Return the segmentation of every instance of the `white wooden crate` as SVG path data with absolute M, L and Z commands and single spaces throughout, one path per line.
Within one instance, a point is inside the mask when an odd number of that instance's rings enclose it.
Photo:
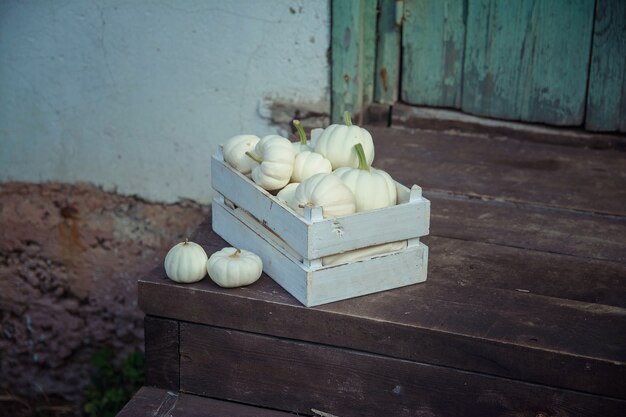
M 418 240 L 429 233 L 430 202 L 421 195 L 421 188 L 414 186 L 410 190 L 397 182 L 398 204 L 392 207 L 328 219 L 322 218 L 322 208 L 306 208 L 304 217 L 299 215 L 248 178 L 230 167 L 219 153 L 212 158 L 212 186 L 219 194 L 213 202 L 213 230 L 233 246 L 253 251 L 261 257 L 266 273 L 306 306 L 313 306 L 425 281 L 427 268 L 428 248 Z M 403 241 L 408 242 L 405 249 L 339 265 L 323 266 L 321 258 L 370 246 Z

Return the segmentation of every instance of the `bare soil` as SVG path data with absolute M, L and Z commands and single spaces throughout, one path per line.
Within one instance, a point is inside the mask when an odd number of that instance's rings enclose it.
M 13 399 L 20 398 L 30 402 L 43 398 L 54 398 L 80 405 L 82 389 L 89 383 L 92 354 L 101 346 L 109 346 L 121 357 L 136 348 L 143 349 L 143 315 L 137 304 L 137 279 L 160 263 L 169 248 L 186 237 L 208 216 L 209 207 L 190 202 L 171 204 L 151 203 L 138 198 L 104 191 L 91 185 L 5 183 L 0 185 L 0 380 L 0 410 L 13 403 L 12 408 L 19 407 Z

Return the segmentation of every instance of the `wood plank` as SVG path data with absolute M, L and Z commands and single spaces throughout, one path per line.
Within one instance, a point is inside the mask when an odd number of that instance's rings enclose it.
M 432 202 L 431 221 L 431 235 L 514 247 L 574 256 L 587 259 L 598 259 L 626 263 L 626 217 L 602 216 L 590 213 L 545 208 L 498 201 L 484 201 L 479 198 L 472 198 L 432 192 L 426 194 Z
M 470 113 L 498 118 L 562 125 L 579 125 L 583 123 L 587 80 L 587 71 L 590 53 L 594 0 L 566 0 L 540 1 L 528 0 L 512 2 L 497 0 L 468 1 L 467 28 L 463 81 L 462 109 Z
M 453 0 L 404 0 L 404 20 L 402 32 L 402 67 L 401 96 L 403 101 L 412 104 L 460 108 L 461 102 L 462 73 L 465 35 L 465 13 L 466 3 Z
M 376 0 L 359 0 L 347 2 L 338 1 L 331 3 L 332 22 L 331 31 L 331 122 L 336 123 L 342 122 L 344 111 L 349 111 L 355 116 L 359 115 L 371 100 L 373 96 L 375 61 Z M 353 119 L 360 122 L 359 117 Z
M 586 119 L 585 127 L 590 130 L 601 131 L 619 131 L 626 132 L 626 2 L 619 0 L 597 0 L 593 35 Z
M 397 9 L 402 3 L 395 0 L 381 0 L 379 3 L 379 15 L 377 25 L 377 33 L 376 64 L 374 90 L 374 101 L 380 103 L 390 105 L 395 103 L 398 98 L 400 67 L 400 43 L 401 39 L 399 22 L 397 20 Z
M 607 305 L 626 308 L 626 263 L 601 261 L 477 242 L 429 236 L 423 239 L 429 245 L 432 255 L 428 273 L 431 278 L 452 285 L 457 284 L 460 290 L 467 286 L 495 288 L 545 296 L 579 301 L 590 304 Z
M 188 392 L 247 403 L 274 407 L 299 413 L 308 413 L 312 408 L 341 416 L 422 415 L 439 415 L 489 416 L 506 415 L 534 416 L 544 413 L 560 415 L 609 416 L 621 416 L 626 401 L 606 398 L 467 372 L 321 345 L 187 323 L 181 323 L 181 388 Z
M 626 328 L 626 313 L 623 308 L 519 292 L 514 290 L 460 284 L 453 281 L 472 280 L 462 275 L 451 277 L 443 270 L 445 274 L 431 275 L 426 283 L 309 309 L 303 306 L 264 274 L 258 282 L 248 287 L 231 290 L 222 289 L 206 279 L 196 284 L 182 285 L 163 279 L 164 274 L 161 267 L 139 282 L 139 302 L 144 312 L 170 318 L 351 348 L 411 360 L 441 365 L 588 392 L 626 398 L 626 385 L 611 382 L 626 379 L 626 334 L 618 329 Z M 195 239 L 210 252 L 225 246 L 225 242 L 211 234 L 210 225 L 206 225 Z
M 156 317 L 146 316 L 144 320 L 145 348 L 145 385 L 172 390 L 178 390 L 179 386 L 179 325 L 177 321 Z
M 509 139 L 595 149 L 612 149 L 626 151 L 626 135 L 601 133 L 587 131 L 576 128 L 567 128 L 500 120 L 470 115 L 457 110 L 412 106 L 396 102 L 391 112 L 391 120 L 389 124 L 389 116 L 390 110 L 388 106 L 373 104 L 368 108 L 368 125 L 386 126 L 390 125 L 396 128 L 415 128 L 424 130 L 451 131 L 460 132 L 464 135 L 471 134 L 486 136 L 508 137 Z
M 527 202 L 553 207 L 559 207 L 592 212 L 626 216 L 626 153 L 615 150 L 595 150 L 520 141 L 498 137 L 486 137 L 478 135 L 464 135 L 454 132 L 419 131 L 368 126 L 377 150 L 373 166 L 386 170 L 400 183 L 421 185 L 425 192 L 438 190 L 493 199 L 502 199 L 517 202 Z
M 142 387 L 133 397 L 120 412 L 116 417 L 222 417 L 226 416 L 233 417 L 284 417 L 292 414 L 279 411 L 256 407 L 208 398 L 151 387 Z

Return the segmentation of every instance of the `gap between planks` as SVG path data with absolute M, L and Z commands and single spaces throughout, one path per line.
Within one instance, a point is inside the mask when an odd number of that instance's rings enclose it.
M 469 238 L 454 237 L 432 233 L 429 236 L 454 240 L 465 242 L 480 243 L 482 244 L 515 249 L 533 252 L 550 254 L 555 255 L 572 257 L 572 258 L 592 260 L 594 261 L 611 262 L 621 265 L 624 263 L 618 260 L 601 258 L 578 255 L 555 251 L 543 249 L 539 249 L 529 248 L 524 246 L 520 246 L 497 243 L 488 242 L 481 240 L 467 239 Z
M 443 200 L 464 201 L 482 201 L 488 204 L 507 206 L 515 208 L 524 208 L 537 209 L 559 213 L 559 212 L 608 219 L 623 220 L 626 216 L 618 214 L 599 211 L 570 208 L 556 205 L 552 205 L 536 202 L 530 202 L 526 200 L 522 200 L 507 198 L 488 196 L 480 194 L 456 192 L 452 191 L 437 189 L 430 189 L 422 191 L 429 200 L 435 197 Z

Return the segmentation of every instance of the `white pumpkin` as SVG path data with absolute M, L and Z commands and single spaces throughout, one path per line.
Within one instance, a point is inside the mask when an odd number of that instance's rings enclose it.
M 217 284 L 222 287 L 231 288 L 243 286 L 251 284 L 258 280 L 262 273 L 262 262 L 259 256 L 250 251 L 237 249 L 232 247 L 226 247 L 217 252 L 213 253 L 206 263 L 205 267 L 211 279 Z
M 254 167 L 258 165 L 257 162 L 246 156 L 246 152 L 252 151 L 260 140 L 258 136 L 246 134 L 241 135 L 237 135 L 230 138 L 222 145 L 224 160 L 232 166 L 236 170 L 245 175 L 249 174 Z
M 295 198 L 296 211 L 302 215 L 304 206 L 322 207 L 322 213 L 324 218 L 332 218 L 354 213 L 356 208 L 355 196 L 352 192 L 338 177 L 331 174 L 321 174 L 314 175 L 301 183 L 296 189 Z
M 359 164 L 359 160 L 354 149 L 354 145 L 358 143 L 362 144 L 368 165 L 371 165 L 374 159 L 374 147 L 371 135 L 367 130 L 355 125 L 352 125 L 349 113 L 345 112 L 344 116 L 346 125 L 332 124 L 323 131 L 317 140 L 315 146 L 315 151 L 321 154 L 331 162 L 333 169 L 341 167 L 350 167 L 357 168 Z
M 246 152 L 246 155 L 258 163 L 252 170 L 251 176 L 254 182 L 266 190 L 277 190 L 282 188 L 289 183 L 293 170 L 295 152 L 290 141 L 287 139 L 278 135 L 270 135 L 262 138 L 255 147 L 254 151 Z
M 299 135 L 300 141 L 298 142 L 293 142 L 292 145 L 296 154 L 305 151 L 313 151 L 313 146 L 307 141 L 306 134 L 299 120 L 294 120 L 293 123 Z
M 318 173 L 325 173 L 327 174 L 332 172 L 332 166 L 329 160 L 325 158 L 319 153 L 308 151 L 302 151 L 295 156 L 293 172 L 291 178 L 291 182 L 295 182 L 299 183 Z
M 299 183 L 291 183 L 287 185 L 277 193 L 276 197 L 282 202 L 292 209 L 296 210 L 298 204 L 295 204 L 295 193 Z
M 206 273 L 206 263 L 208 258 L 206 253 L 203 248 L 199 245 L 186 239 L 185 242 L 179 243 L 170 249 L 166 255 L 164 262 L 165 271 L 168 278 L 176 282 L 183 283 L 191 283 L 199 281 L 205 277 Z
M 397 201 L 397 192 L 394 180 L 387 172 L 369 167 L 366 161 L 361 144 L 357 144 L 354 151 L 358 154 L 359 164 L 358 168 L 351 168 L 345 167 L 339 168 L 333 171 L 333 175 L 341 179 L 346 186 L 354 193 L 356 200 L 356 211 L 361 212 L 395 205 Z
M 313 149 L 314 151 L 317 141 L 323 132 L 325 130 L 322 128 L 315 128 L 311 130 L 309 144 Z

